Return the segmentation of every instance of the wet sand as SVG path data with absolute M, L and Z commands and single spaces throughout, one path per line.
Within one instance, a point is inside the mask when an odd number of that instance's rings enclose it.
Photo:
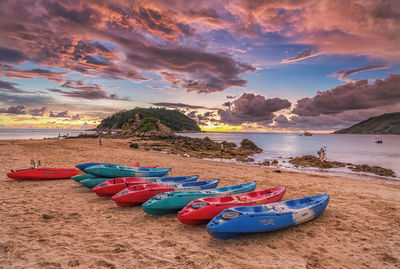
M 368 181 L 341 177 L 316 175 L 286 171 L 275 173 L 269 168 L 180 157 L 154 152 L 130 149 L 126 140 L 103 140 L 103 146 L 99 147 L 96 139 L 77 140 L 40 140 L 0 141 L 1 156 L 0 201 L 0 268 L 225 268 L 400 268 L 400 185 L 388 182 Z M 108 198 L 97 197 L 94 193 L 71 180 L 28 182 L 18 182 L 7 178 L 6 173 L 11 169 L 28 167 L 31 159 L 41 159 L 42 166 L 57 167 L 72 167 L 76 164 L 90 161 L 129 164 L 139 162 L 144 165 L 157 165 L 161 167 L 172 167 L 172 176 L 200 174 L 200 180 L 221 178 L 220 187 L 257 180 L 259 189 L 283 185 L 288 188 L 283 200 L 322 193 L 330 193 L 331 201 L 324 213 L 315 220 L 277 232 L 252 234 L 228 240 L 213 239 L 206 231 L 204 225 L 192 227 L 181 224 L 174 214 L 151 216 L 143 212 L 140 207 L 119 208 Z

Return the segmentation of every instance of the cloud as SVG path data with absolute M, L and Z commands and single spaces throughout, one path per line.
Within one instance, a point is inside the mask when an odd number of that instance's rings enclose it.
M 234 99 L 237 97 L 235 96 L 227 95 L 226 98 L 229 99 Z
M 73 90 L 67 91 L 56 89 L 47 89 L 52 92 L 56 92 L 69 97 L 87 99 L 91 100 L 106 99 L 121 99 L 115 94 L 109 94 L 101 88 L 103 87 L 97 84 L 87 85 L 84 84 L 83 80 L 67 80 L 60 86 L 64 88 L 71 89 Z
M 0 47 L 0 62 L 13 63 L 13 64 L 22 62 L 22 61 L 26 60 L 26 58 L 24 54 L 21 51 L 14 49 L 1 46 Z
M 263 96 L 259 95 L 255 95 L 251 93 L 245 93 L 240 97 L 232 102 L 230 108 L 226 109 L 219 109 L 218 114 L 220 117 L 220 122 L 226 123 L 234 125 L 238 125 L 247 122 L 249 123 L 254 122 L 267 123 L 271 123 L 274 117 L 275 117 L 274 112 L 290 107 L 291 103 L 285 99 L 276 98 L 268 99 Z
M 26 93 L 28 92 L 19 89 L 14 86 L 19 84 L 11 82 L 9 82 L 0 80 L 0 91 L 5 91 L 15 93 Z
M 153 105 L 158 106 L 172 108 L 180 108 L 197 109 L 205 109 L 216 110 L 216 108 L 211 108 L 203 106 L 198 106 L 186 104 L 180 103 L 175 103 L 162 102 L 158 103 L 152 103 Z
M 313 48 L 309 48 L 305 49 L 296 55 L 295 57 L 287 59 L 282 60 L 282 63 L 290 63 L 295 62 L 309 58 L 317 56 L 321 54 L 321 52 Z
M 36 68 L 25 70 L 16 69 L 12 66 L 8 65 L 0 64 L 0 74 L 9 78 L 28 79 L 32 79 L 38 77 L 42 77 L 52 81 L 61 82 L 64 76 L 68 74 L 67 72 L 54 72 L 49 70 L 38 68 Z
M 58 117 L 63 118 L 67 118 L 71 117 L 69 116 L 69 112 L 68 111 L 58 112 L 59 113 L 51 111 L 50 112 L 49 117 Z
M 27 114 L 26 107 L 22 105 L 18 105 L 20 106 L 11 106 L 7 108 L 0 108 L 0 113 L 12 114 L 19 115 Z
M 29 112 L 32 116 L 44 116 L 44 115 L 48 110 L 48 108 L 46 107 L 41 107 L 43 108 L 38 109 L 40 108 L 30 109 Z
M 81 120 L 82 118 L 83 117 L 79 114 L 75 114 L 77 115 L 71 116 L 71 120 Z
M 400 74 L 392 74 L 384 80 L 377 79 L 373 84 L 369 84 L 367 79 L 338 86 L 330 90 L 320 92 L 315 96 L 311 98 L 303 98 L 297 101 L 295 108 L 293 109 L 293 113 L 302 116 L 318 116 L 322 114 L 335 114 L 350 110 L 366 109 L 389 105 L 397 104 L 400 103 L 400 93 L 399 89 L 400 81 Z
M 354 80 L 348 79 L 347 78 L 348 76 L 361 72 L 372 70 L 387 69 L 391 67 L 387 67 L 389 66 L 378 64 L 374 64 L 376 65 L 371 65 L 363 67 L 356 69 L 342 70 L 332 73 L 331 76 L 338 76 L 338 79 L 344 81 L 348 82 L 352 82 Z

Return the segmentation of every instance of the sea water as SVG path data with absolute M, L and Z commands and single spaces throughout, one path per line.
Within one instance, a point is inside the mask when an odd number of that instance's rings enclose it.
M 11 128 L 0 128 L 0 140 L 11 139 L 35 139 L 52 138 L 56 138 L 59 136 L 77 136 L 82 133 L 90 134 L 95 132 L 91 131 L 87 131 L 74 129 L 33 129 Z
M 400 178 L 400 135 L 371 135 L 349 134 L 314 134 L 311 136 L 305 136 L 301 134 L 261 133 L 241 133 L 219 132 L 209 132 L 205 133 L 185 133 L 179 134 L 191 137 L 201 138 L 208 137 L 218 142 L 226 141 L 236 143 L 239 147 L 241 141 L 245 138 L 249 139 L 254 142 L 257 146 L 263 149 L 263 153 L 255 154 L 253 157 L 257 162 L 266 160 L 278 160 L 282 166 L 293 167 L 288 162 L 289 158 L 305 155 L 311 155 L 318 156 L 317 152 L 320 148 L 325 147 L 327 154 L 327 160 L 348 163 L 374 165 L 392 169 Z M 379 144 L 374 142 L 377 137 L 382 138 L 383 143 Z

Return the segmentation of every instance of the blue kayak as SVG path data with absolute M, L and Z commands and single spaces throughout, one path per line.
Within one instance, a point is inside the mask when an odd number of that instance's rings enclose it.
M 215 189 L 205 190 L 196 190 L 174 191 L 162 193 L 155 196 L 151 199 L 146 202 L 142 205 L 142 209 L 149 214 L 158 215 L 177 211 L 183 208 L 191 202 L 196 199 L 208 197 L 225 196 L 253 191 L 255 189 L 257 182 L 253 182 L 247 183 L 225 187 Z
M 77 168 L 83 172 L 86 172 L 85 169 L 91 166 L 106 164 L 107 163 L 96 163 L 93 162 L 89 163 L 85 163 L 79 164 L 75 166 Z
M 325 209 L 329 202 L 329 194 L 318 195 L 300 198 L 286 201 L 263 205 L 238 207 L 227 209 L 222 212 L 209 222 L 207 226 L 208 233 L 217 238 L 226 239 L 249 233 L 274 231 L 299 224 L 313 219 L 320 215 Z
M 74 176 L 73 175 L 72 179 L 77 182 L 79 182 L 86 179 L 92 179 L 96 178 L 96 176 L 89 174 L 82 174 Z
M 100 165 L 91 166 L 85 169 L 86 172 L 95 175 L 99 177 L 107 177 L 111 178 L 122 177 L 159 177 L 164 176 L 172 169 L 168 168 L 151 168 L 139 167 L 127 166 L 111 164 L 102 164 Z

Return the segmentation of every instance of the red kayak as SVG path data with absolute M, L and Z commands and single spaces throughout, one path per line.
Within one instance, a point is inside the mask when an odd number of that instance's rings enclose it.
M 175 184 L 159 183 L 151 183 L 149 184 L 145 184 L 129 186 L 113 196 L 112 199 L 118 206 L 125 207 L 139 205 L 145 202 L 154 196 L 160 193 L 167 192 L 175 190 Z
M 42 180 L 67 179 L 71 178 L 71 177 L 82 173 L 78 169 L 72 168 L 48 168 L 44 167 L 42 168 L 31 168 L 16 170 L 11 170 L 11 172 L 7 174 L 8 177 L 15 180 L 29 180 L 33 181 Z
M 102 183 L 98 185 L 91 189 L 100 197 L 111 197 L 126 188 L 135 185 L 143 184 L 147 184 L 151 183 L 152 178 L 140 177 L 120 177 L 122 178 L 117 178 L 111 179 Z
M 280 201 L 284 194 L 285 194 L 286 188 L 282 186 L 274 188 L 256 191 L 236 195 L 219 197 L 212 197 L 197 199 L 190 203 L 179 212 L 177 217 L 183 224 L 190 225 L 195 225 L 208 222 L 224 210 L 231 207 L 248 206 L 253 206 L 255 205 L 272 203 Z

